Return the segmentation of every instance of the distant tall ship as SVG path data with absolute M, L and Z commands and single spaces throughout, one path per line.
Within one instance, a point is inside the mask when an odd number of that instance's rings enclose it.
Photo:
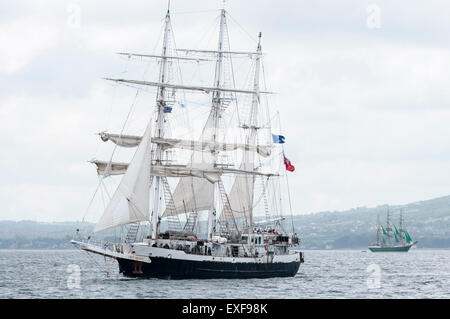
M 390 222 L 390 214 L 388 208 L 387 212 L 386 227 L 383 227 L 380 223 L 380 217 L 378 214 L 377 221 L 377 243 L 367 247 L 373 252 L 408 252 L 411 247 L 415 245 L 418 241 L 413 241 L 410 235 L 407 230 L 403 228 L 403 213 L 401 209 L 400 212 L 399 229 L 393 223 L 393 228 L 391 227 Z
M 100 181 L 97 190 L 104 186 L 102 182 L 114 176 L 122 175 L 119 185 L 106 203 L 104 211 L 93 232 L 120 228 L 121 238 L 115 242 L 95 242 L 90 236 L 82 237 L 79 231 L 71 242 L 85 251 L 116 260 L 123 275 L 129 277 L 179 279 L 184 278 L 259 278 L 295 276 L 304 260 L 302 252 L 290 250 L 301 242 L 292 226 L 292 231 L 287 231 L 283 214 L 292 205 L 284 200 L 289 193 L 286 172 L 294 172 L 294 167 L 284 154 L 285 136 L 272 133 L 271 116 L 266 99 L 265 81 L 260 84 L 260 77 L 264 77 L 260 33 L 254 51 L 231 51 L 229 45 L 226 9 L 220 11 L 219 37 L 216 49 L 176 49 L 173 34 L 169 9 L 164 20 L 161 54 L 119 53 L 129 58 L 154 60 L 159 66 L 159 72 L 152 81 L 125 79 L 106 79 L 111 81 L 140 89 L 154 88 L 155 101 L 151 106 L 154 112 L 142 135 L 118 134 L 103 132 L 99 134 L 103 142 L 115 143 L 115 147 L 137 149 L 130 163 L 112 161 L 114 152 L 109 161 L 91 160 L 96 166 Z M 184 110 L 195 108 L 194 103 L 184 99 L 185 94 L 210 94 L 203 107 L 209 115 L 199 128 L 200 138 L 176 134 L 173 117 Z M 214 80 L 210 87 L 193 83 L 182 84 L 173 74 L 180 69 L 179 63 L 205 63 L 212 61 L 208 72 Z M 243 67 L 246 57 L 250 62 L 250 73 L 246 88 L 236 88 L 232 62 L 236 57 L 240 59 L 239 68 Z M 207 231 L 199 232 L 201 216 L 206 222 Z M 175 152 L 184 152 L 185 157 L 175 156 Z M 261 218 L 253 218 L 259 210 Z

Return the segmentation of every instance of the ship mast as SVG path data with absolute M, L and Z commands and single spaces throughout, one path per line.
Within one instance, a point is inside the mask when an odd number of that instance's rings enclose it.
M 251 108 L 250 129 L 251 130 L 247 140 L 247 144 L 254 144 L 258 129 L 258 107 L 260 98 L 259 93 L 260 64 L 261 58 L 261 31 L 258 38 L 257 52 L 255 62 L 256 63 L 255 68 L 254 82 L 253 89 L 254 91 Z M 253 209 L 254 208 L 250 207 L 249 212 L 249 226 L 248 224 L 249 229 L 253 229 Z M 252 178 L 252 183 L 254 183 L 254 177 L 250 177 Z
M 386 230 L 387 234 L 387 246 L 390 246 L 390 228 L 389 213 L 389 209 L 388 207 L 387 214 Z
M 161 57 L 159 80 L 160 83 L 164 83 L 168 82 L 168 50 L 170 27 L 170 9 L 168 8 L 165 19 L 165 23 L 163 43 L 163 47 Z M 154 204 L 151 223 L 152 224 L 151 233 L 151 238 L 156 241 L 159 231 L 159 214 L 161 199 L 161 176 L 154 176 Z M 156 137 L 160 138 L 164 137 L 164 128 L 165 114 L 164 109 L 166 106 L 166 86 L 163 85 L 159 87 L 156 99 L 157 112 L 156 125 Z M 155 162 L 158 166 L 162 164 L 163 150 L 161 144 L 158 144 L 155 151 Z
M 403 247 L 403 241 L 402 228 L 403 220 L 402 213 L 402 209 L 400 209 L 400 216 L 399 225 L 400 231 L 399 229 L 400 234 L 399 232 L 400 239 L 400 243 Z
M 214 83 L 214 87 L 218 89 L 221 87 L 222 83 L 223 63 L 224 57 L 224 39 L 226 24 L 226 12 L 224 8 L 221 11 L 219 38 L 216 63 Z M 223 100 L 222 99 L 222 92 L 218 90 L 213 91 L 212 103 L 213 121 L 214 125 L 213 130 L 213 136 L 212 136 L 214 145 L 217 142 L 217 138 L 219 122 L 220 113 L 222 109 Z M 213 198 L 214 198 L 212 207 L 208 213 L 208 240 L 212 240 L 212 236 L 215 231 L 216 213 L 216 189 L 218 188 L 217 181 L 214 185 Z M 214 167 L 217 165 L 218 150 L 214 150 Z
M 377 219 L 377 245 L 380 246 L 380 236 L 381 238 L 380 234 L 381 236 L 380 229 L 380 217 L 378 214 Z

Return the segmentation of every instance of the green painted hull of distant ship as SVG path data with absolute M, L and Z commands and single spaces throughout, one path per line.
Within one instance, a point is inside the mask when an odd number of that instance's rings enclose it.
M 413 244 L 406 245 L 404 246 L 370 246 L 368 247 L 370 251 L 375 252 L 408 252 L 409 250 L 416 242 Z

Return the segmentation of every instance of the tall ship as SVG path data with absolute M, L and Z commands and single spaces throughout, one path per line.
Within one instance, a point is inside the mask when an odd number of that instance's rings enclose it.
M 400 212 L 399 227 L 398 229 L 394 223 L 392 229 L 390 222 L 390 213 L 388 208 L 387 212 L 386 223 L 385 227 L 380 224 L 380 215 L 377 216 L 377 243 L 367 247 L 373 252 L 408 252 L 411 247 L 418 243 L 417 241 L 413 241 L 410 235 L 407 230 L 403 228 L 403 213 L 401 209 Z
M 256 51 L 231 51 L 227 19 L 229 14 L 224 8 L 219 11 L 219 34 L 216 48 L 178 49 L 175 45 L 170 9 L 165 16 L 162 31 L 162 48 L 159 54 L 135 53 L 118 53 L 124 58 L 148 61 L 157 66 L 156 79 L 140 80 L 121 78 L 106 78 L 115 85 L 123 85 L 136 90 L 136 96 L 142 91 L 153 93 L 155 101 L 149 107 L 150 120 L 142 127 L 143 134 L 130 134 L 125 129 L 130 126 L 130 110 L 120 133 L 100 132 L 102 145 L 109 145 L 113 150 L 109 160 L 90 160 L 96 166 L 99 182 L 94 197 L 104 190 L 106 198 L 102 214 L 93 232 L 85 235 L 78 229 L 71 242 L 84 251 L 104 256 L 105 260 L 117 260 L 120 273 L 127 277 L 178 279 L 189 278 L 259 278 L 295 276 L 304 260 L 303 252 L 297 250 L 300 240 L 294 228 L 287 177 L 295 168 L 285 155 L 284 148 L 285 138 L 273 125 L 276 117 L 269 106 L 270 92 L 266 90 L 261 34 L 255 40 Z M 181 75 L 184 66 L 189 63 L 207 68 L 213 80 L 210 86 L 200 83 L 183 83 Z M 204 120 L 172 122 L 196 107 L 199 94 L 206 97 L 207 105 L 203 105 Z M 248 78 L 243 87 L 238 87 L 233 65 L 238 59 L 240 68 L 248 67 Z M 113 230 L 121 235 L 114 241 L 98 241 L 93 238 L 102 232 Z M 199 134 L 190 140 L 181 128 L 180 123 L 198 127 Z M 116 153 L 121 149 L 133 150 L 131 161 L 115 161 Z M 105 183 L 114 178 L 118 184 L 113 192 L 108 192 Z

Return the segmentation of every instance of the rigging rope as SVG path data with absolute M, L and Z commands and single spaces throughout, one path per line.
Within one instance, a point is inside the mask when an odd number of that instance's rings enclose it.
M 234 23 L 236 23 L 241 30 L 245 33 L 246 33 L 249 38 L 256 43 L 258 43 L 258 40 L 252 36 L 251 37 L 250 33 L 245 30 L 231 15 L 227 10 L 228 17 L 229 16 Z
M 284 169 L 286 180 L 287 190 L 289 202 L 290 212 L 291 216 L 292 230 L 294 234 L 295 232 L 295 228 L 293 220 L 293 216 L 291 198 L 289 185 L 287 171 L 288 170 Z M 276 113 L 278 113 L 278 117 L 280 129 L 280 133 L 282 134 L 281 125 L 281 120 L 279 114 L 279 112 Z M 283 159 L 284 157 L 284 144 L 281 144 L 281 145 L 283 152 Z

